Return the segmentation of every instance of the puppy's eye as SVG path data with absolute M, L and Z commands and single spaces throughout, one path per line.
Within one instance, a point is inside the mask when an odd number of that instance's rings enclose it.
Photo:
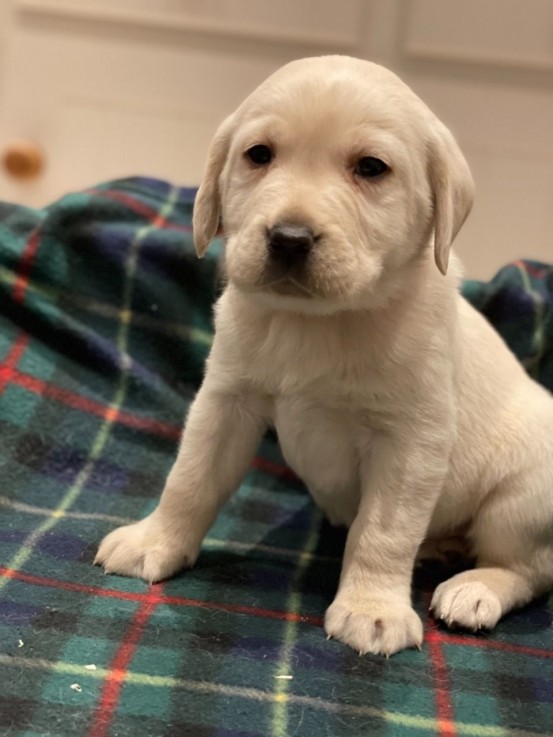
M 368 156 L 360 158 L 357 163 L 354 170 L 357 175 L 364 178 L 374 178 L 383 174 L 389 170 L 388 164 L 377 158 Z
M 273 157 L 273 152 L 267 145 L 259 144 L 253 146 L 245 152 L 246 157 L 254 164 L 258 166 L 265 166 L 269 164 Z

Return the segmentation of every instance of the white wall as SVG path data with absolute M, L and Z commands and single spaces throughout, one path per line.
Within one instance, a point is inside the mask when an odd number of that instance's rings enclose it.
M 3 74 L 5 67 L 5 62 L 6 42 L 9 29 L 10 31 L 9 15 L 11 12 L 11 0 L 2 0 L 0 3 L 0 100 L 2 95 L 2 84 Z

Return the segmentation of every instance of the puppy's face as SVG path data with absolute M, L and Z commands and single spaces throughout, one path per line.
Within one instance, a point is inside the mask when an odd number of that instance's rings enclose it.
M 230 282 L 273 306 L 320 313 L 373 306 L 386 297 L 404 266 L 421 257 L 436 231 L 437 197 L 432 176 L 432 158 L 447 158 L 452 139 L 415 95 L 389 71 L 366 62 L 338 56 L 292 62 L 270 78 L 224 123 L 214 143 L 206 176 L 198 197 L 194 220 L 196 243 L 210 237 L 207 221 L 222 213 L 227 242 L 225 263 Z M 447 187 L 444 173 L 451 161 L 442 162 L 441 186 Z M 463 208 L 463 220 L 469 205 Z

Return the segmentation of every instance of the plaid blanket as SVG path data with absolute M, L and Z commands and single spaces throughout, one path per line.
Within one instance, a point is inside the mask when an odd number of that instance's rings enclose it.
M 68 196 L 41 211 L 0 204 L 0 430 L 1 436 L 0 543 L 0 733 L 7 735 L 205 737 L 311 737 L 347 735 L 517 737 L 553 734 L 553 640 L 550 601 L 543 599 L 507 617 L 491 635 L 448 632 L 426 615 L 432 589 L 453 571 L 435 563 L 416 570 L 413 599 L 426 624 L 425 647 L 392 657 L 361 657 L 340 643 L 326 640 L 321 621 L 337 585 L 345 534 L 326 525 L 301 484 L 284 466 L 273 436 L 265 438 L 246 481 L 211 529 L 196 568 L 158 586 L 105 574 L 91 565 L 98 542 L 110 529 L 151 512 L 175 455 L 182 419 L 201 378 L 211 339 L 211 307 L 217 290 L 216 246 L 202 263 L 196 260 L 191 243 L 190 220 L 194 192 L 146 178 L 111 183 Z M 489 317 L 534 376 L 553 388 L 553 267 L 522 261 L 506 268 L 490 284 L 466 283 L 466 295 Z

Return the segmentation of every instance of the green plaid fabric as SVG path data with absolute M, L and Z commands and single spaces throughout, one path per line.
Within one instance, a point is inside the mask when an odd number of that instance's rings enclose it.
M 507 617 L 491 635 L 448 632 L 426 615 L 432 588 L 454 571 L 435 564 L 416 570 L 413 599 L 426 624 L 424 650 L 403 652 L 392 658 L 361 657 L 336 641 L 326 641 L 321 621 L 337 585 L 344 534 L 327 526 L 300 482 L 284 466 L 274 438 L 268 435 L 244 484 L 210 531 L 196 568 L 158 586 L 105 574 L 91 565 L 99 541 L 111 528 L 151 512 L 173 461 L 183 415 L 200 381 L 211 338 L 211 309 L 217 286 L 216 246 L 202 263 L 196 260 L 191 243 L 190 220 L 194 192 L 143 178 L 106 184 L 65 198 L 42 211 L 0 204 L 0 417 L 2 486 L 0 490 L 0 733 L 13 736 L 170 737 L 313 737 L 345 735 L 519 737 L 553 734 L 551 601 L 543 599 Z M 534 375 L 553 387 L 552 267 L 521 262 L 503 271 L 491 285 L 467 284 L 467 294 L 499 328 Z

